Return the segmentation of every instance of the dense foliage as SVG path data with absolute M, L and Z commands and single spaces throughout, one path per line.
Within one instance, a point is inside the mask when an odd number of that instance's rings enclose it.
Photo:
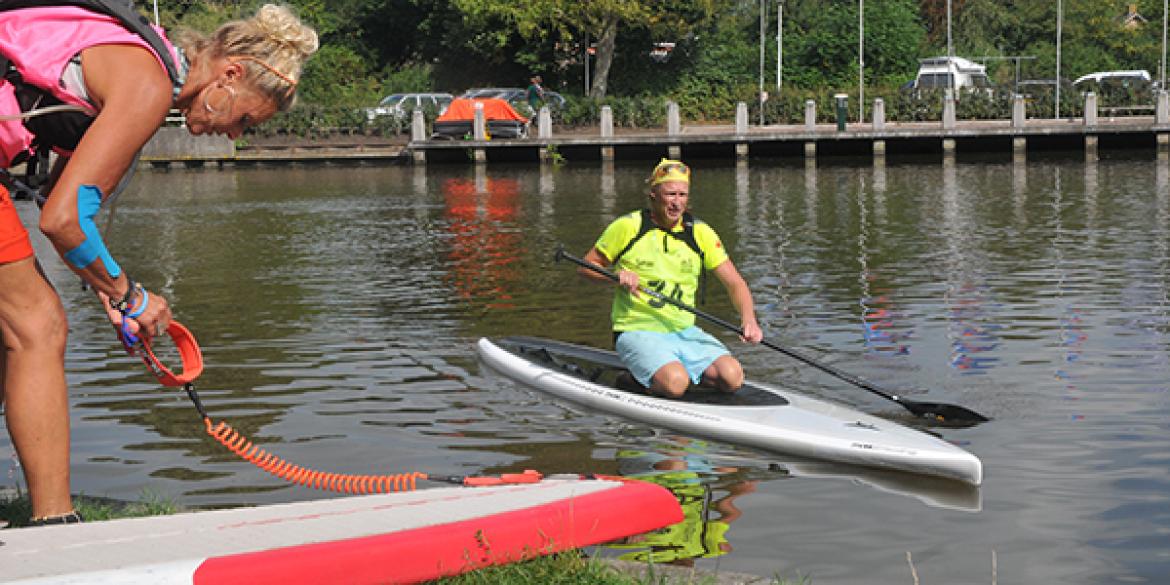
M 381 96 L 397 91 L 445 91 L 457 94 L 470 87 L 497 86 L 524 87 L 530 74 L 541 73 L 547 86 L 571 99 L 555 116 L 564 123 L 590 123 L 603 103 L 613 106 L 618 125 L 647 125 L 661 122 L 664 99 L 679 102 L 686 120 L 731 120 L 737 102 L 746 101 L 758 115 L 760 85 L 771 94 L 763 109 L 768 120 L 802 120 L 804 100 L 816 99 L 824 117 L 830 116 L 828 95 L 847 91 L 855 103 L 859 86 L 858 49 L 863 40 L 865 98 L 884 97 L 889 119 L 918 119 L 941 107 L 936 103 L 914 103 L 897 88 L 915 76 L 919 58 L 952 52 L 986 64 L 1003 97 L 1018 79 L 1057 77 L 1057 3 L 1031 0 L 738 0 L 326 0 L 286 0 L 321 33 L 322 49 L 307 66 L 301 92 L 303 107 L 314 112 L 373 106 Z M 1162 0 L 1063 0 L 1059 77 L 1069 79 L 1098 70 L 1147 69 L 1157 80 L 1162 69 Z M 158 0 L 163 26 L 208 30 L 225 19 L 250 14 L 262 0 Z M 1006 103 L 980 109 L 961 104 L 959 116 L 1006 111 Z M 776 92 L 778 49 L 782 49 L 782 91 Z M 783 36 L 777 32 L 777 8 L 783 6 Z M 859 9 L 864 6 L 864 39 L 859 38 Z M 1065 112 L 1080 107 L 1073 99 Z

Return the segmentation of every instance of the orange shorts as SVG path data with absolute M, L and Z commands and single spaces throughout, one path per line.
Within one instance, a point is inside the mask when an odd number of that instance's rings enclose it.
M 0 185 L 0 264 L 13 262 L 33 256 L 34 252 L 28 234 L 19 217 L 6 188 Z

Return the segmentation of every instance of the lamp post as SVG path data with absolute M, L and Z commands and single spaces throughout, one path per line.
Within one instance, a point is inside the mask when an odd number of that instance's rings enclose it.
M 1168 8 L 1170 8 L 1170 0 L 1164 0 L 1163 5 L 1163 24 L 1162 47 L 1160 74 L 1160 82 L 1159 86 L 1161 90 L 1167 91 L 1166 82 L 1167 48 L 1167 30 Z
M 1056 62 L 1055 67 L 1056 71 L 1055 76 L 1056 81 L 1055 87 L 1054 119 L 1060 119 L 1060 87 L 1061 65 L 1061 49 L 1062 27 L 1062 0 L 1057 0 L 1057 23 L 1056 46 Z
M 951 0 L 947 0 L 946 5 L 946 19 L 947 41 L 947 57 L 952 57 L 954 56 L 952 40 L 952 5 Z
M 759 81 L 758 85 L 759 115 L 759 123 L 762 127 L 764 123 L 764 108 L 765 104 L 764 81 L 765 53 L 766 18 L 767 4 L 767 0 L 760 0 L 759 21 L 760 28 L 759 35 Z
M 777 0 L 777 59 L 776 82 L 777 96 L 782 88 L 783 37 L 783 10 L 784 4 L 783 0 Z
M 156 26 L 161 26 L 160 23 L 158 4 L 158 0 L 154 0 L 153 4 L 154 18 Z
M 858 122 L 863 124 L 864 120 L 864 60 L 863 56 L 864 48 L 864 0 L 859 0 L 859 45 L 858 58 L 859 80 L 859 96 L 858 101 L 859 115 Z
M 956 74 L 952 72 L 954 54 L 952 40 L 952 4 L 951 0 L 947 0 L 946 5 L 947 56 L 948 78 L 948 87 L 954 96 L 956 89 L 956 82 L 957 84 Z

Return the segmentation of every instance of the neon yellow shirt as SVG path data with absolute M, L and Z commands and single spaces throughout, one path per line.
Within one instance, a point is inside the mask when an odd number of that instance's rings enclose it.
M 643 235 L 620 259 L 612 271 L 629 270 L 638 274 L 641 286 L 661 293 L 687 305 L 694 306 L 699 275 L 698 264 L 701 258 L 688 245 L 656 228 Z M 696 318 L 693 314 L 644 294 L 636 298 L 620 288 L 614 297 L 611 315 L 614 331 L 639 331 L 672 332 L 680 331 L 693 325 Z M 614 220 L 604 231 L 594 245 L 610 262 L 636 236 L 641 225 L 641 211 L 636 211 Z M 713 270 L 729 258 L 715 230 L 697 219 L 694 223 L 695 240 L 704 252 L 702 260 L 706 270 Z M 671 230 L 682 233 L 683 227 L 681 222 Z

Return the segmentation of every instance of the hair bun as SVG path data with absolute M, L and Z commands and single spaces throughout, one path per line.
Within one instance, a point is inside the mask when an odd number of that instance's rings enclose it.
M 255 26 L 274 42 L 287 47 L 294 51 L 301 60 L 305 59 L 314 53 L 319 47 L 318 35 L 315 31 L 302 23 L 300 19 L 286 6 L 271 4 L 265 4 L 257 12 L 253 19 Z

